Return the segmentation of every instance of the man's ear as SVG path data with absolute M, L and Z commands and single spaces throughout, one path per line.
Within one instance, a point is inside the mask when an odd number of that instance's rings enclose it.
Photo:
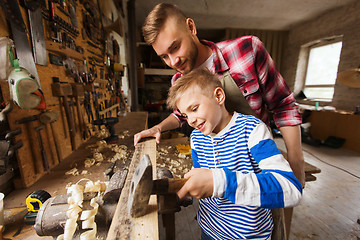
M 214 91 L 214 96 L 219 104 L 224 104 L 225 100 L 225 93 L 223 89 L 219 87 L 217 87 Z
M 186 24 L 187 28 L 191 33 L 191 34 L 196 36 L 197 32 L 195 23 L 193 19 L 189 18 L 186 19 Z

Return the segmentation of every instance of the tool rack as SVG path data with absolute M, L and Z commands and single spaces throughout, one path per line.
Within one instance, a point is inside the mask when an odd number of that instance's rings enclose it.
M 16 120 L 41 114 L 40 110 L 24 110 L 14 104 L 13 110 L 7 115 L 10 130 L 22 129 L 22 134 L 16 136 L 16 141 L 22 140 L 24 146 L 17 151 L 17 162 L 19 175 L 14 181 L 15 188 L 21 188 L 30 186 L 42 176 L 47 173 L 43 166 L 39 135 L 40 134 L 44 150 L 46 154 L 50 171 L 63 160 L 56 155 L 58 150 L 55 146 L 56 138 L 60 143 L 60 150 L 64 159 L 99 129 L 93 127 L 91 122 L 100 117 L 115 117 L 119 111 L 128 111 L 125 98 L 121 90 L 121 79 L 125 70 L 122 65 L 119 72 L 114 72 L 113 64 L 119 64 L 120 59 L 118 46 L 115 41 L 110 45 L 113 49 L 109 49 L 109 43 L 111 36 L 108 31 L 102 31 L 103 27 L 100 18 L 96 19 L 96 26 L 84 26 L 92 19 L 97 18 L 91 15 L 95 9 L 99 12 L 99 6 L 90 6 L 93 1 L 85 0 L 80 1 L 74 0 L 64 1 L 50 0 L 48 1 L 38 1 L 43 3 L 42 10 L 47 62 L 47 66 L 36 65 L 37 71 L 46 103 L 46 110 L 53 110 L 59 112 L 61 116 L 52 125 L 46 124 L 43 130 L 37 132 L 33 129 L 41 125 L 38 119 L 25 124 L 16 124 Z M 75 96 L 67 96 L 74 126 L 74 136 L 70 141 L 68 118 L 64 113 L 64 99 L 53 95 L 52 85 L 56 77 L 61 84 L 79 84 L 84 90 L 84 95 L 77 96 L 81 112 L 84 117 L 83 125 L 76 108 Z M 66 58 L 71 58 L 76 65 L 82 64 L 85 68 L 85 74 L 76 77 L 68 75 L 63 63 Z M 2 8 L 0 8 L 0 37 L 11 37 L 11 29 Z M 26 26 L 30 47 L 31 43 L 27 10 L 19 4 L 22 16 Z M 10 101 L 9 87 L 7 82 L 0 82 L 2 94 L 5 101 Z M 75 10 L 78 27 L 74 27 L 68 10 L 70 3 Z M 57 23 L 58 28 L 55 34 L 50 15 L 51 4 L 54 15 L 53 22 Z M 85 108 L 85 103 L 90 103 L 92 118 L 86 114 L 90 110 Z M 100 40 L 93 37 L 100 37 L 99 33 L 105 33 L 107 37 Z M 123 32 L 122 27 L 118 22 L 119 32 Z M 64 6 L 65 1 L 69 5 Z

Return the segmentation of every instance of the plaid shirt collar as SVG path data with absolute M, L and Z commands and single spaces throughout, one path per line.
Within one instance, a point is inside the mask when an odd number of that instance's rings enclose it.
M 214 60 L 214 65 L 215 69 L 212 69 L 217 73 L 222 73 L 229 70 L 230 69 L 226 61 L 223 56 L 222 52 L 221 51 L 216 45 L 216 44 L 210 41 L 205 40 L 201 40 L 201 43 L 210 47 L 212 49 L 213 54 L 215 52 L 213 62 Z
M 222 74 L 230 69 L 230 68 L 227 63 L 223 56 L 223 55 L 219 47 L 213 42 L 205 40 L 201 40 L 200 42 L 205 45 L 210 47 L 213 53 L 215 53 L 214 55 L 213 62 L 214 62 L 213 69 L 211 69 L 219 75 L 223 75 Z M 173 84 L 174 81 L 183 75 L 179 72 L 176 72 L 172 79 L 171 83 Z

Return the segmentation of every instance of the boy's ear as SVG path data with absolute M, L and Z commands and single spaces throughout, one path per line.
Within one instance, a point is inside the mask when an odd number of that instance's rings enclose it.
M 225 93 L 223 89 L 219 87 L 217 87 L 214 91 L 214 96 L 219 104 L 224 104 L 225 100 Z
M 194 19 L 188 18 L 186 20 L 186 25 L 188 29 L 191 33 L 192 35 L 196 35 L 197 33 L 195 22 L 192 20 Z

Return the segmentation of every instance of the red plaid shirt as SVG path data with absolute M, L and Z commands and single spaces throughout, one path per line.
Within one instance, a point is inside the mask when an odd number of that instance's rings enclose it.
M 223 76 L 224 72 L 229 70 L 230 74 L 256 115 L 265 123 L 269 123 L 269 112 L 273 112 L 273 118 L 277 127 L 286 126 L 292 126 L 301 124 L 301 116 L 295 103 L 295 98 L 284 80 L 276 68 L 275 64 L 261 41 L 257 37 L 251 36 L 245 36 L 233 40 L 229 40 L 215 44 L 209 41 L 201 41 L 211 48 L 214 54 L 214 59 L 213 72 L 217 73 L 219 77 Z M 185 121 L 176 109 L 173 114 L 181 122 Z M 182 76 L 179 71 L 172 77 L 172 83 Z

